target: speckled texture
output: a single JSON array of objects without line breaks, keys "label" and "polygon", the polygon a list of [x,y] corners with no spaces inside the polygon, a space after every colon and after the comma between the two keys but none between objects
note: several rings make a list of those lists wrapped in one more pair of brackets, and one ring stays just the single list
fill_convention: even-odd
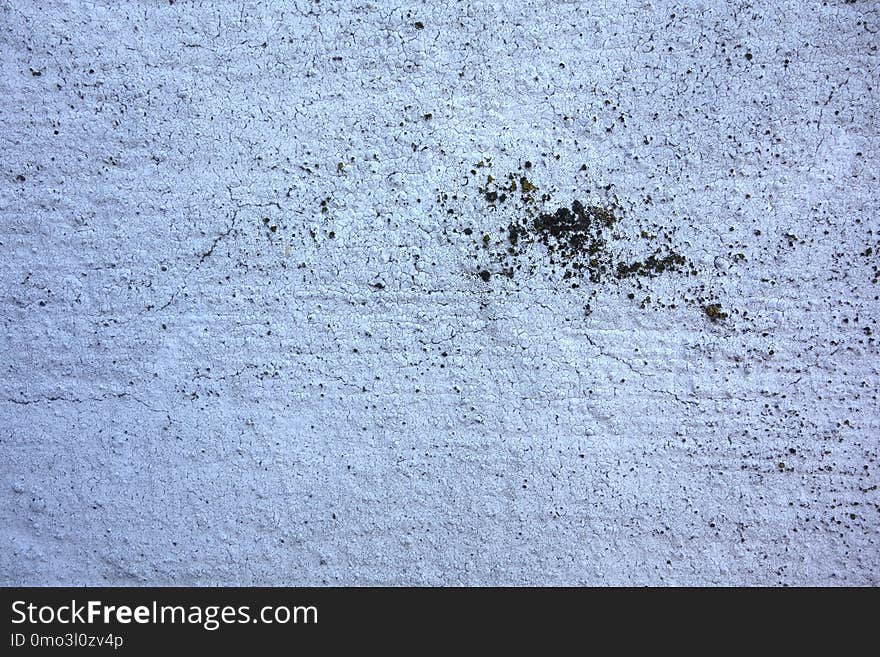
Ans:
[{"label": "speckled texture", "polygon": [[[0,365],[0,580],[5,584],[880,584],[878,442],[878,83],[878,2],[507,3],[141,2],[99,3],[0,1],[0,53],[4,62],[0,103]],[[616,198],[624,210],[614,254],[647,253],[655,234],[688,259],[688,270],[570,286],[540,246],[512,280],[481,249],[482,234],[503,250],[505,225],[523,210],[490,206],[478,186],[526,167],[544,210]]]}]

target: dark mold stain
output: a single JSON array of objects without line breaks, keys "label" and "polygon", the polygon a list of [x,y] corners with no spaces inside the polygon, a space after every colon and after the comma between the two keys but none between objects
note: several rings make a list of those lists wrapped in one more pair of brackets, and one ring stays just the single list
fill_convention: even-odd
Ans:
[{"label": "dark mold stain", "polygon": [[[483,226],[483,231],[469,225],[457,228],[457,232],[470,239],[471,249],[470,257],[483,265],[476,267],[475,275],[488,284],[494,277],[527,283],[530,279],[549,278],[559,288],[582,289],[588,303],[600,292],[623,287],[643,291],[648,280],[664,275],[690,277],[698,275],[696,265],[679,251],[674,241],[675,228],[653,223],[648,229],[632,231],[639,226],[631,219],[610,183],[583,191],[586,201],[578,198],[560,205],[534,181],[535,164],[528,159],[518,170],[497,178],[478,171],[492,166],[491,160],[487,157],[469,169],[468,186],[476,186],[476,201],[486,204],[476,223]],[[715,323],[728,316],[702,286],[685,286],[682,301],[700,308]],[[438,193],[437,201],[449,217],[458,215],[457,201],[471,195],[460,191],[456,194]],[[676,301],[664,302],[642,293],[637,300],[641,308],[676,308]],[[501,226],[487,230],[489,222],[502,217]],[[650,196],[643,199],[645,207],[651,207]],[[628,292],[627,297],[636,301],[636,292]]]}]

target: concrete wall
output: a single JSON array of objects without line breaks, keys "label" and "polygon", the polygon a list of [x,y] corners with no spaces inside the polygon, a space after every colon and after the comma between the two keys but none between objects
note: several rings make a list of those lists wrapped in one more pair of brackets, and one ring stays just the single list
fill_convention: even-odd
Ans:
[{"label": "concrete wall", "polygon": [[[0,102],[0,448],[0,580],[5,584],[874,584],[880,582],[878,355],[878,2],[454,2],[402,5],[380,2],[72,2],[0,1],[0,52],[4,61]],[[613,208],[615,225],[600,225],[602,250],[568,259],[586,266],[568,279],[549,247],[570,233],[543,241],[533,221],[577,200],[592,208]],[[655,253],[680,255],[678,267],[620,270]],[[515,221],[533,233],[509,254],[506,230]],[[490,189],[509,191],[506,202],[489,202]]]}]

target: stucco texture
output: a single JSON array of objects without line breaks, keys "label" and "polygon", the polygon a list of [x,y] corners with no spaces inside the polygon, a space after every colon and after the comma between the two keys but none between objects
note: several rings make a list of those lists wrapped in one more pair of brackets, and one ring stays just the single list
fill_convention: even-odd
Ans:
[{"label": "stucco texture", "polygon": [[0,580],[5,584],[206,585],[875,585],[880,583],[880,427],[877,329],[880,232],[877,2],[436,2],[80,2],[0,1],[0,308]]}]

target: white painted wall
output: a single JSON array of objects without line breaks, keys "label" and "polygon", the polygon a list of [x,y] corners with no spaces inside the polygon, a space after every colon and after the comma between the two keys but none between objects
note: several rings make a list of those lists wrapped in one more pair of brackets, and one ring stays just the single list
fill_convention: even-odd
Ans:
[{"label": "white painted wall", "polygon": [[[0,139],[0,447],[0,581],[10,584],[878,584],[878,248],[878,4],[874,2],[520,2],[512,3],[186,2],[19,2],[0,2]],[[506,211],[490,212],[466,177],[486,157],[499,177],[531,160],[531,180],[559,206],[609,183],[628,210],[622,228],[636,246],[639,227],[664,226],[698,273],[601,284],[585,317],[589,283],[574,291],[549,272],[483,283],[464,225],[495,234]],[[690,299],[701,286],[730,316],[715,323]],[[438,192],[459,197],[438,205]]]}]

